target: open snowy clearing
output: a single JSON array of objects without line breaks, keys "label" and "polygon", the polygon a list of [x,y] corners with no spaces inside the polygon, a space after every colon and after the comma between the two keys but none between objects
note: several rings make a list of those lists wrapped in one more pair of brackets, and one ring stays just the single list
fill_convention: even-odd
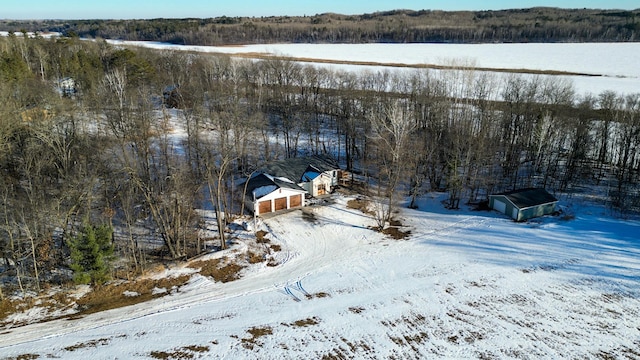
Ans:
[{"label": "open snowy clearing", "polygon": [[[579,94],[591,93],[596,95],[606,90],[624,94],[640,93],[640,47],[640,42],[614,43],[550,43],[442,44],[427,43],[413,44],[261,44],[238,46],[200,46],[180,45],[152,42],[107,40],[114,45],[132,45],[158,49],[229,54],[247,57],[281,56],[296,59],[306,59],[305,62],[334,69],[358,72],[364,71],[375,72],[387,70],[392,71],[405,71],[416,65],[455,66],[468,66],[486,69],[507,70],[524,73],[528,70],[554,72],[580,73],[586,75],[529,75],[545,78],[550,76],[554,78],[572,82]],[[501,76],[510,76],[503,72],[495,72]],[[363,65],[358,63],[377,63],[377,65]],[[348,62],[340,64],[331,62]]]},{"label": "open snowy clearing", "polygon": [[[268,359],[291,358],[501,358],[640,358],[640,222],[612,219],[600,208],[576,204],[575,220],[549,217],[528,223],[515,223],[493,212],[445,211],[438,196],[424,198],[418,210],[401,209],[397,217],[412,234],[405,240],[395,240],[368,229],[375,224],[371,217],[347,206],[348,197],[337,195],[332,202],[303,211],[295,211],[260,221],[270,241],[283,249],[277,253],[278,266],[270,267],[263,262],[245,271],[241,280],[222,284],[196,275],[190,284],[162,298],[134,306],[107,311],[72,320],[59,320],[2,330],[0,337],[0,356],[8,359],[24,356],[71,359],[102,358],[261,358]],[[248,236],[236,243],[230,252],[247,245]],[[162,276],[185,272],[175,268]]]}]

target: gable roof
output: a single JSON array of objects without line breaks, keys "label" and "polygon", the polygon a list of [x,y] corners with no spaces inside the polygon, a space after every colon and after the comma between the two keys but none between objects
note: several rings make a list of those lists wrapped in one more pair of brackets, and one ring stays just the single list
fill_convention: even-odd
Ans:
[{"label": "gable roof", "polygon": [[272,162],[266,165],[262,170],[262,172],[278,177],[286,178],[298,183],[301,182],[307,182],[315,178],[314,173],[320,173],[337,169],[340,167],[331,159],[325,156],[318,155],[314,155],[309,157],[303,157],[293,158]]},{"label": "gable roof", "polygon": [[559,201],[553,196],[544,189],[540,188],[529,188],[525,189],[521,189],[494,195],[503,195],[517,207],[521,209],[538,205],[546,204],[555,202]]},{"label": "gable roof", "polygon": [[246,194],[251,194],[255,192],[256,198],[260,198],[280,188],[292,189],[298,191],[305,192],[305,190],[300,187],[296,184],[277,178],[264,174],[258,174],[239,186],[243,187],[247,184],[246,190]]}]

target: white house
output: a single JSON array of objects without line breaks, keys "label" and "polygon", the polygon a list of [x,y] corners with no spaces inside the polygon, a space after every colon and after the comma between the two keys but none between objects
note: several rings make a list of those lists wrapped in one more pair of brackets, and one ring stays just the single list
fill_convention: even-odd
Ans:
[{"label": "white house", "polygon": [[265,214],[282,210],[303,207],[305,197],[309,196],[314,197],[330,193],[339,183],[342,173],[337,164],[328,158],[316,155],[309,157],[294,158],[273,162],[259,171],[258,175],[254,176],[240,187],[247,187],[244,193],[246,207],[256,215]]},{"label": "white house", "polygon": [[262,172],[276,177],[288,179],[304,189],[310,196],[314,197],[327,194],[333,191],[334,188],[339,185],[339,181],[341,177],[341,171],[338,165],[328,157],[317,155],[314,156],[294,158],[273,162],[265,167]]}]

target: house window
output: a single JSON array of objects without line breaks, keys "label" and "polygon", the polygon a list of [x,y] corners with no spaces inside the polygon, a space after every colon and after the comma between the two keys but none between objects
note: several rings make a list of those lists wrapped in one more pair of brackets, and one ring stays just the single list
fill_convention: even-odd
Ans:
[{"label": "house window", "polygon": [[324,183],[320,183],[322,184],[318,184],[317,191],[317,193],[318,195],[322,195],[326,194],[326,188]]}]

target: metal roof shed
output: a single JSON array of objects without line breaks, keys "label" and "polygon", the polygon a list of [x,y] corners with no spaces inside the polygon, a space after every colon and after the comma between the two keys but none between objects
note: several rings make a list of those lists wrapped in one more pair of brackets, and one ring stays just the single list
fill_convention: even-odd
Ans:
[{"label": "metal roof shed", "polygon": [[527,189],[521,189],[513,191],[491,195],[489,197],[489,206],[494,209],[509,216],[516,221],[525,221],[532,218],[550,214],[554,212],[556,204],[558,200],[544,189],[540,188],[529,188]]}]

